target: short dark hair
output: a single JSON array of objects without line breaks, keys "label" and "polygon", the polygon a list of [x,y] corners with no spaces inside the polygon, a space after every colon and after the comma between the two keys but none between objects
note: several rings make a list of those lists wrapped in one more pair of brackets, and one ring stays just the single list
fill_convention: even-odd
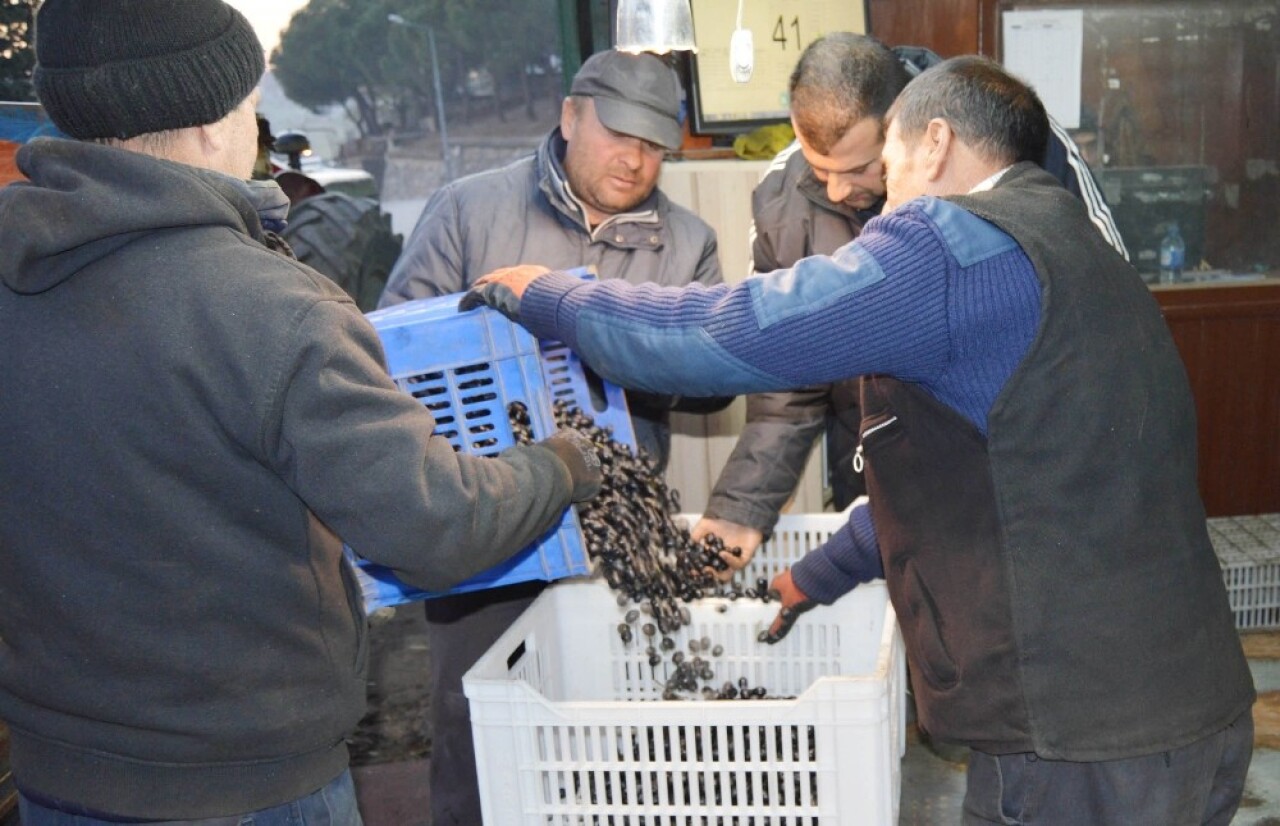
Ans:
[{"label": "short dark hair", "polygon": [[886,117],[886,123],[895,121],[904,141],[923,134],[930,120],[937,118],[946,120],[957,137],[992,161],[1008,164],[1024,161],[1040,162],[1045,152],[1050,130],[1046,110],[1033,89],[992,60],[976,56],[962,56],[949,59],[917,76],[898,97]]},{"label": "short dark hair", "polygon": [[858,122],[869,116],[882,120],[889,107],[910,78],[904,66],[891,50],[873,37],[838,31],[815,40],[804,50],[791,76],[789,86],[790,106],[797,128],[817,152],[825,154]]}]

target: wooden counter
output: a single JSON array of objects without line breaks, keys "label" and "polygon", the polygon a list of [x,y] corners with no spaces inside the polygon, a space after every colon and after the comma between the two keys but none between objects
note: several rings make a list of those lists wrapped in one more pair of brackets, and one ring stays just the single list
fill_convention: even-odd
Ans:
[{"label": "wooden counter", "polygon": [[1152,291],[1168,323],[1187,370],[1197,405],[1200,487],[1209,517],[1280,512],[1280,277],[1259,281],[1152,286]]}]

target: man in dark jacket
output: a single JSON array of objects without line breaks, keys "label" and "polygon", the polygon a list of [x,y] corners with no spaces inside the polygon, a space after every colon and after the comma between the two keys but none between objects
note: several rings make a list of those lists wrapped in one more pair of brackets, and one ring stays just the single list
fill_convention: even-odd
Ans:
[{"label": "man in dark jacket", "polygon": [[8,723],[23,824],[140,822],[359,825],[344,743],[365,711],[366,623],[360,591],[343,554],[343,540],[419,587],[442,590],[506,559],[556,522],[570,501],[592,493],[591,455],[567,435],[484,460],[456,454],[425,408],[390,382],[378,336],[344,293],[326,277],[265,246],[262,213],[279,213],[284,197],[275,184],[248,185],[256,153],[255,88],[265,68],[262,48],[245,18],[220,0],[46,0],[37,12],[35,87],[50,117],[70,139],[40,139],[23,146],[18,161],[29,180],[0,190],[0,315],[5,333],[0,369],[0,717]]},{"label": "man in dark jacket", "polygon": [[778,641],[807,606],[832,602],[871,577],[885,577],[906,645],[921,726],[939,739],[971,746],[963,822],[1067,826],[1229,823],[1239,804],[1251,757],[1253,685],[1208,533],[1197,485],[1195,409],[1185,371],[1159,308],[1135,270],[1092,226],[1085,207],[1038,166],[1050,126],[1035,93],[988,59],[967,57],[949,60],[913,79],[891,107],[883,155],[888,195],[885,211],[831,257],[817,256],[727,288],[639,290],[616,282],[585,283],[535,267],[516,267],[483,280],[465,300],[497,304],[536,333],[563,341],[607,377],[658,392],[672,385],[700,393],[752,392],[862,376],[862,446],[869,501],[854,503],[848,525],[775,579],[783,607],[764,640]]},{"label": "man in dark jacket", "polygon": [[[837,32],[814,41],[801,56],[790,80],[790,105],[797,141],[777,156],[753,193],[752,268],[761,273],[791,266],[808,255],[829,254],[858,236],[864,224],[880,213],[886,195],[879,155],[884,139],[883,116],[909,79],[942,60],[930,51],[912,47],[888,48],[872,37]],[[751,394],[747,399],[747,420],[709,498],[704,517],[694,528],[695,538],[714,532],[745,554],[724,557],[734,569],[746,564],[796,489],[816,439],[825,432],[827,472],[834,508],[842,511],[865,490],[862,475],[853,468],[860,416],[856,379],[781,393]],[[1040,164],[1089,207],[1092,224],[1123,254],[1124,248],[1102,196],[1070,137],[1051,121],[1053,131]]]},{"label": "man in dark jacket", "polygon": [[[463,291],[492,269],[531,260],[557,269],[593,265],[601,277],[671,286],[719,284],[722,279],[713,230],[692,212],[670,201],[657,185],[664,153],[680,147],[679,86],[675,72],[654,55],[604,51],[589,57],[575,76],[556,127],[533,155],[501,168],[466,177],[441,188],[430,198],[390,277],[380,305]],[[435,826],[479,824],[481,813],[467,703],[461,677],[530,604],[543,585],[532,583],[430,600],[426,605],[430,637],[431,716],[433,735],[430,799]],[[710,412],[726,405],[730,399],[684,399],[669,394],[627,393],[637,444],[664,468],[671,440],[667,423],[669,411]]]}]

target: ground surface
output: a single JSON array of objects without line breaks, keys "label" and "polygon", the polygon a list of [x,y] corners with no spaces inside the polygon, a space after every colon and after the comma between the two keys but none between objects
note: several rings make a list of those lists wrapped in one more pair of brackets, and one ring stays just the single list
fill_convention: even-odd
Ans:
[{"label": "ground surface", "polygon": [[350,741],[353,766],[360,766],[416,759],[429,754],[431,741],[426,713],[429,696],[427,659],[428,643],[422,604],[414,603],[397,607],[389,620],[372,623],[370,631],[370,658],[368,692],[368,712]]},{"label": "ground surface", "polygon": [[[1264,690],[1260,689],[1258,701],[1254,708],[1255,730],[1255,743],[1258,749],[1280,750],[1280,690]],[[1280,662],[1280,631],[1246,633],[1242,638],[1247,656],[1253,661],[1272,662]]]}]

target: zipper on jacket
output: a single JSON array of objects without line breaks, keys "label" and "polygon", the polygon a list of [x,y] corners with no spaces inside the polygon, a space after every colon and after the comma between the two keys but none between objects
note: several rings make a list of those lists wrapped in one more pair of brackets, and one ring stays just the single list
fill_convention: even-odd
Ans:
[{"label": "zipper on jacket", "polygon": [[880,430],[898,421],[898,417],[896,415],[869,428],[861,434],[852,462],[853,468],[856,473],[862,473],[864,464],[863,444],[868,437]]}]

